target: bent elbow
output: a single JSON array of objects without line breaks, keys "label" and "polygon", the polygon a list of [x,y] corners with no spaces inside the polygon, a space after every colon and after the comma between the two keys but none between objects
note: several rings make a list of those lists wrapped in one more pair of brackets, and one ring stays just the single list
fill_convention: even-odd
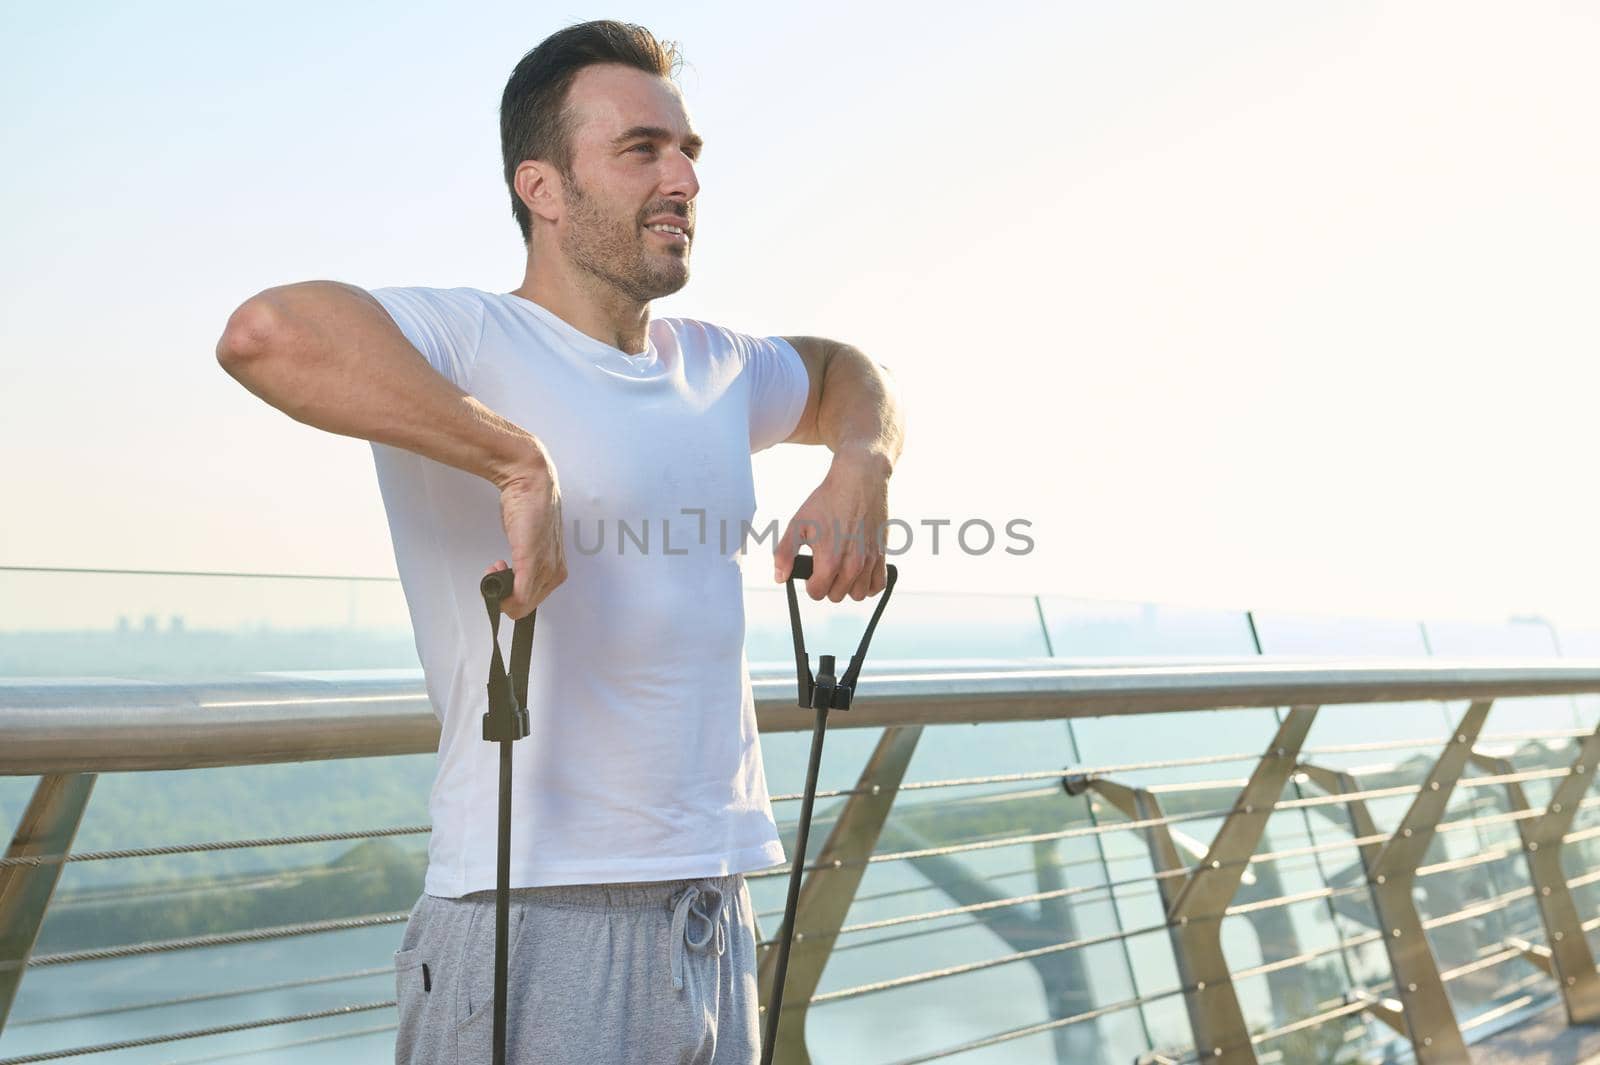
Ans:
[{"label": "bent elbow", "polygon": [[216,357],[219,364],[231,373],[244,363],[260,357],[272,349],[281,330],[281,318],[264,292],[245,301],[231,315],[216,346]]}]

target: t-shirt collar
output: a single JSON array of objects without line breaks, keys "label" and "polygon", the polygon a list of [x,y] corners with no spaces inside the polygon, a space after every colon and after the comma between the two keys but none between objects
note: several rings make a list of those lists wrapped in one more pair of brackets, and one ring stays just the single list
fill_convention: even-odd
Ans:
[{"label": "t-shirt collar", "polygon": [[503,293],[519,307],[527,309],[557,333],[564,337],[572,348],[586,356],[603,369],[631,379],[646,379],[660,375],[664,368],[648,329],[644,351],[630,354],[585,333],[542,305],[512,292]]}]

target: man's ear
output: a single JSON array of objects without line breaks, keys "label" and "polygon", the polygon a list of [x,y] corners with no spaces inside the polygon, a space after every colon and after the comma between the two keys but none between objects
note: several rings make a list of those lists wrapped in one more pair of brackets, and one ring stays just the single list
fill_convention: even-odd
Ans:
[{"label": "man's ear", "polygon": [[550,163],[537,160],[524,160],[517,166],[513,180],[517,194],[532,215],[552,223],[559,219],[564,203],[561,176],[558,169]]}]

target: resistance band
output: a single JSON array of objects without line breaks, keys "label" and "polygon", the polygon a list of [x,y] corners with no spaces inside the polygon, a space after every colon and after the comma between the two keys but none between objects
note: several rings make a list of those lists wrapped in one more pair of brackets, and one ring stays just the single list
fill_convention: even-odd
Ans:
[{"label": "resistance band", "polygon": [[496,907],[493,1065],[505,1065],[507,1016],[509,883],[512,758],[512,743],[529,735],[530,727],[527,705],[528,678],[536,610],[516,621],[513,636],[511,673],[509,677],[501,656],[498,637],[502,600],[512,595],[514,571],[504,570],[486,575],[479,584],[490,616],[493,648],[488,685],[488,709],[482,718],[483,740],[500,743]]},{"label": "resistance band", "polygon": [[[491,621],[492,653],[488,683],[488,709],[482,718],[483,740],[500,744],[495,963],[493,1065],[505,1065],[507,1011],[510,837],[512,744],[530,734],[527,688],[536,611],[517,621],[513,632],[512,665],[508,675],[497,641],[502,601],[511,595],[514,577],[511,570],[486,574],[480,586]],[[797,667],[798,705],[815,710],[814,727],[784,918],[779,937],[773,985],[763,1046],[762,1065],[770,1065],[775,1048],[779,1017],[828,714],[830,709],[849,710],[871,638],[897,581],[897,567],[888,564],[886,584],[856,651],[842,677],[834,677],[835,656],[820,655],[817,673],[813,674],[805,647],[794,581],[809,579],[814,569],[811,555],[796,556],[786,588]]]},{"label": "resistance band", "polygon": [[763,1042],[761,1065],[771,1065],[775,1048],[785,980],[816,789],[828,713],[830,709],[848,710],[869,643],[897,580],[896,566],[888,563],[886,584],[858,647],[842,677],[834,677],[835,656],[821,654],[817,673],[813,676],[805,647],[794,581],[809,579],[813,571],[813,556],[796,555],[786,586],[798,677],[798,706],[815,710],[814,727],[798,824],[784,919],[778,940],[775,971]]}]

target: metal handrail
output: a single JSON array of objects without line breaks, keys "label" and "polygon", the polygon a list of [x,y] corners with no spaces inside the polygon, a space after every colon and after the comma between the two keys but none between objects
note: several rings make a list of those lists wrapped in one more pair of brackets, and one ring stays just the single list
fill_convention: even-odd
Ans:
[{"label": "metal handrail", "polygon": [[[418,669],[390,671],[256,674],[190,681],[0,679],[0,775],[181,769],[434,752],[440,730]],[[1064,664],[1059,660],[882,663],[859,684],[857,705],[835,728],[1025,721],[1238,708],[1496,698],[1600,692],[1600,659],[1306,660],[1267,657],[1172,664]],[[802,731],[810,726],[794,708],[793,677],[774,667],[751,670],[758,725],[763,732]]]}]

